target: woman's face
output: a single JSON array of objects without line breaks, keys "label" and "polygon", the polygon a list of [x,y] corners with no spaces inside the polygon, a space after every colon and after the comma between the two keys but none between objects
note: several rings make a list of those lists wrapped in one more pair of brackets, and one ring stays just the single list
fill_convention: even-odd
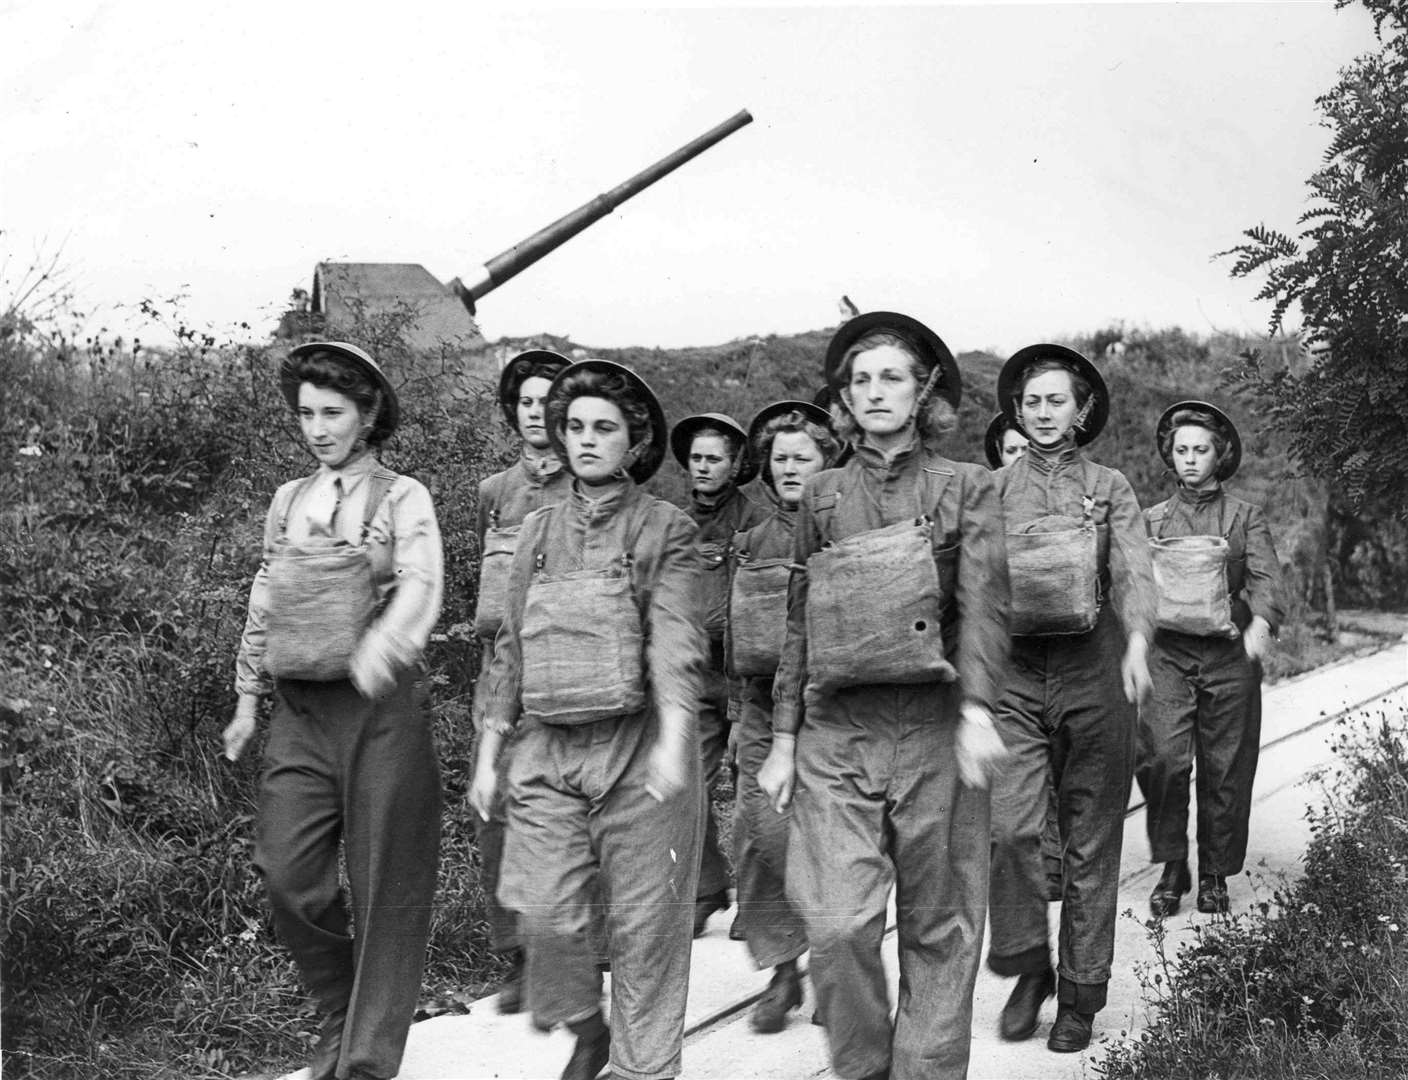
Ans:
[{"label": "woman's face", "polygon": [[688,466],[694,491],[704,496],[712,496],[721,493],[732,478],[734,461],[725,438],[717,435],[701,434],[692,439],[688,459]]},{"label": "woman's face", "polygon": [[862,430],[873,439],[892,441],[904,431],[913,417],[920,385],[912,370],[912,358],[898,347],[886,344],[878,346],[856,355],[852,360],[850,381],[844,389],[848,406]]},{"label": "woman's face", "polygon": [[1021,422],[1031,440],[1041,447],[1057,446],[1072,428],[1078,410],[1070,373],[1063,370],[1042,372],[1026,382],[1019,401]]},{"label": "woman's face", "polygon": [[824,465],[823,455],[814,440],[804,432],[798,431],[780,432],[774,436],[769,461],[773,487],[781,503],[787,508],[794,508],[800,503],[804,479],[820,471]]},{"label": "woman's face", "polygon": [[1010,465],[1023,455],[1028,444],[1028,439],[1015,429],[1009,428],[1003,432],[1000,445],[1000,468]]},{"label": "woman's face", "polygon": [[339,468],[348,462],[359,449],[357,445],[366,425],[366,420],[361,409],[351,397],[333,389],[304,382],[299,387],[297,412],[303,436],[310,449],[319,462],[332,468]]},{"label": "woman's face", "polygon": [[578,479],[589,485],[599,485],[611,481],[622,466],[630,446],[629,430],[624,414],[616,404],[603,398],[584,396],[573,399],[569,404],[563,438],[571,470]]},{"label": "woman's face", "polygon": [[1172,462],[1179,481],[1188,488],[1202,491],[1216,483],[1215,476],[1219,457],[1213,432],[1201,426],[1185,425],[1177,428],[1172,435],[1171,454]]},{"label": "woman's face", "polygon": [[533,376],[524,380],[520,386],[516,408],[517,426],[520,434],[528,445],[539,450],[546,449],[549,445],[545,423],[545,400],[551,381],[543,377]]}]

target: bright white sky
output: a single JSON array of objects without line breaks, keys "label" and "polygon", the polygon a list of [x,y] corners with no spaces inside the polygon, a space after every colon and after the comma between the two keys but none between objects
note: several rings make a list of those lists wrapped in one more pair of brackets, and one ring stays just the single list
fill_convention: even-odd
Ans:
[{"label": "bright white sky", "polygon": [[220,331],[246,319],[263,335],[319,259],[422,262],[437,278],[474,277],[482,262],[746,106],[757,120],[481,301],[478,319],[489,338],[549,331],[595,346],[712,344],[752,334],[787,333],[835,324],[839,296],[924,317],[955,347],[1002,350],[1111,322],[1261,332],[1268,310],[1212,256],[1258,222],[1291,229],[1327,140],[1312,102],[1352,57],[1373,47],[1370,19],[1357,7],[1336,13],[1329,2],[860,7],[485,8],[474,4],[249,2],[217,4],[78,0],[0,0],[0,252],[15,262],[61,244],[83,303],[117,326],[116,305],[184,292],[187,317]]}]

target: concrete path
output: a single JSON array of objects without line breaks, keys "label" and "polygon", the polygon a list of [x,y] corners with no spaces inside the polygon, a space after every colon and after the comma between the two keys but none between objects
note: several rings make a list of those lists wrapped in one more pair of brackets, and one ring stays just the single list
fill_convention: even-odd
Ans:
[{"label": "concrete path", "polygon": [[[1324,796],[1310,777],[1333,758],[1328,742],[1340,714],[1356,725],[1366,723],[1387,707],[1408,707],[1408,643],[1407,639],[1372,655],[1343,661],[1269,687],[1264,694],[1263,749],[1257,780],[1247,866],[1251,873],[1229,883],[1234,911],[1271,896],[1277,872],[1296,873],[1309,836],[1304,809]],[[726,939],[731,912],[715,915],[707,935],[695,942],[683,1076],[691,1080],[791,1080],[831,1076],[821,1029],[809,1025],[810,999],[781,1034],[756,1036],[747,1025],[748,1005],[767,983],[768,974],[752,971],[743,945]],[[1047,1002],[1035,1037],[1024,1043],[1005,1043],[996,1036],[998,1016],[1012,984],[982,969],[975,989],[971,1080],[1075,1080],[1091,1076],[1090,1061],[1102,1056],[1102,1041],[1141,1029],[1146,1015],[1137,972],[1155,958],[1142,921],[1148,917],[1147,899],[1160,869],[1148,864],[1143,811],[1135,803],[1126,822],[1120,906],[1115,965],[1108,1008],[1097,1017],[1093,1047],[1079,1055],[1053,1055],[1044,1047],[1055,1004]],[[490,997],[477,1002],[469,1015],[440,1017],[413,1026],[400,1080],[477,1080],[481,1078],[551,1080],[559,1075],[571,1048],[571,1037],[561,1031],[547,1037],[533,1032],[525,1016],[499,1016]],[[1204,917],[1191,910],[1191,896],[1183,912],[1168,921],[1170,957]],[[894,933],[886,941],[892,988],[896,977]],[[1054,943],[1057,905],[1050,905]],[[303,1070],[284,1079],[303,1080]]]}]

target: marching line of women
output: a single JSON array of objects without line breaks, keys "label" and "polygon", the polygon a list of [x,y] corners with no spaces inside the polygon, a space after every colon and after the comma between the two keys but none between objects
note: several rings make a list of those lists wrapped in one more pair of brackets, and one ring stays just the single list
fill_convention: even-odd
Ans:
[{"label": "marching line of women", "polygon": [[[806,954],[814,1008],[837,1077],[910,1080],[967,1076],[976,970],[985,962],[1014,983],[999,1023],[1003,1039],[1033,1037],[1045,998],[1057,998],[1049,1050],[1085,1049],[1111,973],[1123,815],[1134,779],[1147,798],[1150,858],[1165,865],[1149,902],[1154,916],[1172,915],[1194,886],[1187,839],[1191,778],[1196,775],[1197,909],[1227,911],[1227,878],[1241,871],[1260,730],[1260,664],[1280,621],[1276,555],[1261,510],[1223,492],[1241,460],[1241,437],[1225,412],[1200,400],[1170,404],[1151,440],[1177,481],[1170,498],[1143,512],[1126,478],[1085,456],[1115,405],[1095,364],[1067,347],[1041,344],[1019,350],[1004,364],[984,448],[989,468],[956,460],[947,444],[963,389],[959,366],[941,338],[916,318],[880,310],[847,321],[829,344],[814,400],[771,402],[745,426],[723,413],[697,413],[670,427],[651,387],[624,366],[531,349],[509,362],[498,385],[503,417],[522,439],[522,460],[481,484],[478,507],[481,667],[473,713],[479,744],[471,783],[492,942],[512,964],[497,1005],[576,1036],[564,1080],[679,1076],[692,943],[715,912],[737,906],[730,932],[772,979],[750,1015],[756,1033],[780,1032],[805,999],[799,960]],[[399,422],[397,395],[374,360],[354,344],[314,341],[290,351],[280,385],[319,467],[275,493],[237,665],[238,708],[224,741],[233,759],[254,733],[261,698],[274,700],[260,793],[256,851],[277,925],[320,1011],[312,1080],[387,1080],[398,1073],[424,959],[437,867],[441,789],[423,687],[423,653],[440,608],[444,572],[434,509],[423,485],[381,467],[376,450]],[[726,763],[736,770],[732,882],[710,811],[710,789]],[[670,452],[692,479],[686,511],[642,490]],[[899,1000],[891,1003],[880,950],[893,889],[899,942]],[[344,911],[337,881],[342,852],[354,910]],[[1045,909],[1061,901],[1054,955]]]}]

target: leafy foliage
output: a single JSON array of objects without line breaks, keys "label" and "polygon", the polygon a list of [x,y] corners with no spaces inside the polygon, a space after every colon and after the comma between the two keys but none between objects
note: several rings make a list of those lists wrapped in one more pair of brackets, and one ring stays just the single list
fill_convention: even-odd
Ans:
[{"label": "leafy foliage", "polygon": [[1115,1044],[1095,1071],[1108,1080],[1239,1076],[1284,1080],[1292,1078],[1396,1078],[1408,1074],[1408,842],[1408,718],[1401,711],[1341,721],[1336,747],[1341,763],[1325,789],[1338,794],[1326,809],[1311,815],[1313,835],[1301,880],[1283,886],[1254,912],[1196,926],[1194,939],[1170,959],[1165,949],[1165,926],[1160,920],[1146,924],[1155,941],[1157,961],[1140,978],[1156,1015],[1137,1041]]},{"label": "leafy foliage", "polygon": [[1290,449],[1310,472],[1330,479],[1351,506],[1390,500],[1401,513],[1408,510],[1408,308],[1408,4],[1401,0],[1360,0],[1373,17],[1380,47],[1343,70],[1336,85],[1317,99],[1322,125],[1332,133],[1322,166],[1309,179],[1311,206],[1300,217],[1297,237],[1260,225],[1245,232],[1246,242],[1220,254],[1235,256],[1231,276],[1267,275],[1256,298],[1272,302],[1271,332],[1279,333],[1293,305],[1300,307],[1306,353],[1293,364],[1272,364],[1251,350],[1231,380],[1260,394],[1273,421],[1290,436]]}]

